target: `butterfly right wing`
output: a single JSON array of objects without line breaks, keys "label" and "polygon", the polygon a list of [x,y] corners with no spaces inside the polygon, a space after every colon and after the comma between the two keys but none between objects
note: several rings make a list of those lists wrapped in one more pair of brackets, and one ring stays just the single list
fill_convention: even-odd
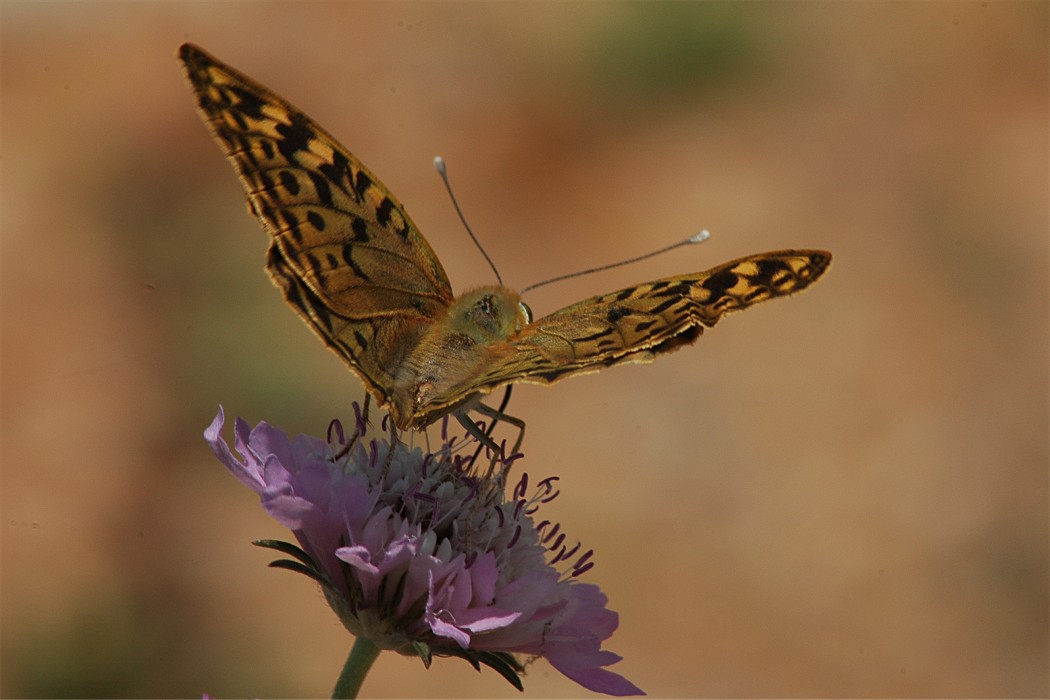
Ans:
[{"label": "butterfly right wing", "polygon": [[273,238],[266,267],[288,302],[333,350],[359,374],[382,404],[388,397],[392,371],[415,342],[422,327],[443,315],[452,299],[451,287],[436,255],[395,198],[368,169],[315,122],[273,92],[191,44],[184,44],[178,53],[197,98],[199,112],[236,169],[248,195],[249,207]]},{"label": "butterfly right wing", "polygon": [[530,324],[502,350],[493,354],[487,369],[476,378],[474,390],[484,394],[508,382],[551,383],[572,375],[594,372],[608,366],[628,362],[648,362],[662,354],[695,342],[705,327],[712,327],[724,316],[767,300],[800,292],[818,280],[830,266],[831,254],[825,251],[785,250],[754,255],[735,260],[701,273],[672,277],[598,296],[559,310]]}]

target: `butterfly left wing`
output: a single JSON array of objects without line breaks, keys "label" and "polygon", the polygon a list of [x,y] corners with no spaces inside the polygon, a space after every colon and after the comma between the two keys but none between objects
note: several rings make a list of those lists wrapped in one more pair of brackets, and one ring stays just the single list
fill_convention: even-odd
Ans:
[{"label": "butterfly left wing", "polygon": [[486,370],[478,374],[472,390],[481,395],[509,382],[552,383],[569,376],[596,371],[619,363],[652,361],[656,356],[696,342],[705,327],[712,327],[724,316],[770,299],[798,293],[817,281],[830,265],[831,253],[817,250],[783,250],[743,257],[698,274],[672,277],[601,295],[559,310],[526,326],[519,335],[492,349]]},{"label": "butterfly left wing", "polygon": [[443,316],[453,298],[450,285],[438,259],[399,201],[357,158],[308,116],[271,90],[191,44],[183,44],[178,54],[197,99],[199,113],[236,169],[247,194],[250,209],[271,237],[266,269],[289,303],[315,332],[356,372],[382,406],[389,403],[395,371],[427,327]]},{"label": "butterfly left wing", "polygon": [[178,53],[197,99],[198,111],[239,174],[252,211],[280,249],[287,263],[333,310],[355,318],[406,312],[432,317],[442,314],[452,298],[451,287],[439,260],[395,196],[365,166],[322,127],[288,101],[246,75],[191,44],[183,44]]}]

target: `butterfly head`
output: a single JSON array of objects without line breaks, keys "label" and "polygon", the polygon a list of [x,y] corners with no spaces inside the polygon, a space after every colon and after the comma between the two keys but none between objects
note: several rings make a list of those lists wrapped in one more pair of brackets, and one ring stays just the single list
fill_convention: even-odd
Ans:
[{"label": "butterfly head", "polygon": [[505,340],[519,333],[531,320],[531,314],[516,292],[506,288],[493,286],[476,289],[461,295],[449,307],[447,319],[447,327],[450,331],[467,336],[479,344],[489,342]]}]

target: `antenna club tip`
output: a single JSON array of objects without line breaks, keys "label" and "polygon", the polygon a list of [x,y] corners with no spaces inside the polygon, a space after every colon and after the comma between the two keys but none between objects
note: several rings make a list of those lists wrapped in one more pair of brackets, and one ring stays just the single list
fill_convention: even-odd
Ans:
[{"label": "antenna club tip", "polygon": [[699,243],[705,241],[709,239],[711,235],[708,230],[705,229],[689,237],[687,240],[688,243]]},{"label": "antenna club tip", "polygon": [[434,156],[433,164],[438,173],[443,174],[447,174],[447,171],[444,159],[440,156]]}]

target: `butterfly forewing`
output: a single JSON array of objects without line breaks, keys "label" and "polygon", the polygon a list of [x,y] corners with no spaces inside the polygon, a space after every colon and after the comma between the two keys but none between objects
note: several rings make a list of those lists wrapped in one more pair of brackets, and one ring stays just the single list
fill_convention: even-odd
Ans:
[{"label": "butterfly forewing", "polygon": [[288,302],[328,345],[361,376],[381,405],[387,403],[395,369],[412,349],[422,326],[443,315],[452,298],[451,287],[437,257],[397,200],[370,171],[323,129],[280,96],[188,43],[180,48],[180,58],[197,97],[199,111],[237,170],[248,197],[249,207],[272,237],[266,268]]},{"label": "butterfly forewing", "polygon": [[251,207],[282,251],[287,266],[280,269],[294,272],[332,311],[354,318],[403,313],[433,317],[440,314],[452,298],[451,287],[437,257],[397,200],[371,172],[324,130],[295,107],[256,82],[191,45],[184,45],[179,53],[197,97],[199,109],[241,177]]},{"label": "butterfly forewing", "polygon": [[672,277],[597,296],[562,309],[529,324],[514,341],[512,351],[477,380],[478,384],[493,388],[509,381],[550,383],[575,374],[590,372],[622,362],[649,362],[656,356],[695,342],[705,327],[712,327],[725,315],[763,301],[801,291],[817,280],[829,266],[831,256],[824,251],[784,250],[745,257],[697,274]]}]

